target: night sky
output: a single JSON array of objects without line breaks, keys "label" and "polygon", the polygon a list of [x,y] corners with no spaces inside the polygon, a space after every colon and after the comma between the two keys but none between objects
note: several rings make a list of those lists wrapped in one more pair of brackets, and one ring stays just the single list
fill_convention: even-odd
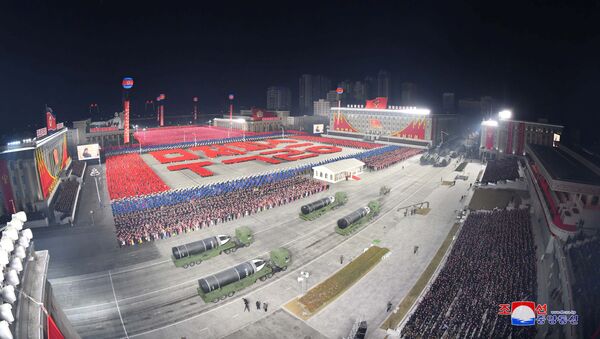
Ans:
[{"label": "night sky", "polygon": [[555,1],[482,2],[429,1],[342,1],[324,2],[292,1],[206,4],[201,1],[152,3],[148,2],[87,0],[68,4],[50,5],[46,2],[13,1],[3,4],[0,13],[0,107],[2,136],[6,137],[17,131],[32,131],[45,125],[43,111],[44,103],[52,106],[60,122],[88,118],[88,104],[97,102],[105,115],[119,110],[121,95],[120,80],[127,75],[134,77],[136,83],[132,95],[132,112],[138,113],[144,110],[144,101],[165,92],[168,98],[167,114],[183,114],[191,112],[191,96],[199,95],[201,112],[217,113],[224,109],[228,92],[235,92],[237,104],[245,106],[265,106],[266,88],[271,85],[283,85],[292,88],[293,102],[297,106],[298,78],[302,73],[323,74],[337,81],[344,79],[363,80],[366,75],[376,76],[377,70],[386,69],[392,73],[393,93],[399,98],[399,85],[403,80],[417,83],[421,101],[433,109],[440,107],[442,91],[455,92],[457,99],[490,95],[502,104],[513,108],[517,119],[547,118],[552,122],[567,124],[569,135],[579,128],[586,143],[599,131],[591,122],[600,112],[600,6],[598,2],[575,7]]}]

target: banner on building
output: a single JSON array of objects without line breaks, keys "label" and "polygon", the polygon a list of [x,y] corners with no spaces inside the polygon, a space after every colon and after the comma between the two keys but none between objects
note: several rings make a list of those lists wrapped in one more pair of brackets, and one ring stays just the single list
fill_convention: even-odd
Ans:
[{"label": "banner on building", "polygon": [[47,135],[48,131],[46,127],[36,130],[36,137],[39,138],[40,138]]},{"label": "banner on building", "polygon": [[313,134],[320,134],[324,133],[324,124],[313,124]]},{"label": "banner on building", "polygon": [[388,98],[386,97],[378,97],[374,99],[366,101],[366,108],[375,109],[386,109],[387,107],[387,102]]},{"label": "banner on building", "polygon": [[62,129],[63,127],[64,129],[64,123],[60,122],[62,123],[57,123],[56,128],[58,130]]}]

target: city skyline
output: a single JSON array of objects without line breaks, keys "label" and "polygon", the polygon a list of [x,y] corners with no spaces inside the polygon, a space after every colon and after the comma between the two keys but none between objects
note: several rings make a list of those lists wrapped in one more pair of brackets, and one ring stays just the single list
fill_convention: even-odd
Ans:
[{"label": "city skyline", "polygon": [[[340,5],[324,2],[320,8],[324,16],[314,17],[321,25],[307,26],[302,18],[315,16],[312,6],[300,6],[294,15],[277,6],[266,9],[248,4],[240,4],[226,10],[217,4],[180,7],[169,5],[170,14],[166,16],[161,6],[114,5],[103,2],[93,2],[89,4],[64,7],[45,4],[32,5],[12,3],[7,6],[0,36],[4,42],[0,56],[0,91],[8,97],[0,102],[0,112],[7,120],[3,127],[3,135],[25,128],[30,130],[43,124],[41,113],[45,103],[54,108],[60,121],[70,121],[87,117],[90,103],[98,103],[103,114],[111,114],[120,109],[121,94],[120,81],[125,76],[132,76],[137,82],[131,92],[132,112],[143,112],[145,102],[164,92],[168,95],[166,114],[191,111],[191,97],[198,96],[200,112],[219,112],[226,107],[228,93],[236,94],[236,106],[265,105],[265,91],[270,86],[278,84],[291,88],[292,97],[298,94],[298,77],[303,74],[323,74],[332,80],[332,85],[344,80],[363,81],[367,75],[377,80],[377,72],[383,68],[392,74],[391,99],[401,97],[401,82],[416,83],[421,101],[441,107],[441,95],[445,92],[455,93],[456,99],[491,96],[501,104],[508,103],[525,119],[545,118],[591,135],[584,118],[596,110],[591,99],[598,89],[595,80],[600,72],[596,64],[599,30],[593,19],[597,12],[588,7],[564,8],[558,4],[519,3],[518,12],[508,4],[496,5],[457,2],[428,6],[423,4],[391,2],[373,6],[367,3]],[[344,19],[344,26],[326,19],[330,14]]]}]

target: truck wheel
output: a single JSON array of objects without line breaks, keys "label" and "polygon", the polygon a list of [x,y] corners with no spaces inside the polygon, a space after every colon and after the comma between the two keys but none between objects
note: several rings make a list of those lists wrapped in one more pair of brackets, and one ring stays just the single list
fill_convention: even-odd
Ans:
[{"label": "truck wheel", "polygon": [[223,251],[225,252],[224,253],[228,254],[231,252],[229,251],[231,250],[227,249]]},{"label": "truck wheel", "polygon": [[263,276],[259,278],[260,281],[264,281],[268,278],[265,276]]},{"label": "truck wheel", "polygon": [[231,252],[236,252],[237,251],[237,247],[235,247],[231,249]]},{"label": "truck wheel", "polygon": [[231,292],[227,294],[229,295],[226,296],[231,297],[236,293],[234,291]]},{"label": "truck wheel", "polygon": [[195,265],[200,265],[202,261],[203,260],[199,260],[195,262],[197,264]]},{"label": "truck wheel", "polygon": [[219,302],[219,298],[217,298],[211,301],[214,303],[218,303]]},{"label": "truck wheel", "polygon": [[286,271],[288,267],[286,266],[285,266],[281,268],[282,271]]},{"label": "truck wheel", "polygon": [[195,264],[195,262],[190,262],[189,265],[189,267],[193,267]]},{"label": "truck wheel", "polygon": [[266,278],[270,278],[273,277],[273,273],[268,273],[266,276]]},{"label": "truck wheel", "polygon": [[189,267],[188,264],[184,264],[182,267],[185,269],[187,269]]},{"label": "truck wheel", "polygon": [[222,297],[219,299],[224,300],[227,298],[227,295],[222,295],[224,296],[220,296]]}]

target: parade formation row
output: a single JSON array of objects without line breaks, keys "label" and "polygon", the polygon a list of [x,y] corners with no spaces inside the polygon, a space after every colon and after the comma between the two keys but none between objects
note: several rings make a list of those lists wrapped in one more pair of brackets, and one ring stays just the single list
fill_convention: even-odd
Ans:
[{"label": "parade formation row", "polygon": [[[217,302],[232,296],[237,292],[254,284],[258,280],[264,281],[278,272],[286,270],[291,263],[291,252],[284,248],[278,248],[271,251],[268,259],[258,258],[247,261],[215,274],[198,280],[199,286],[197,290],[200,297],[206,302]],[[225,235],[218,235],[197,241],[178,246],[172,247],[172,259],[176,267],[190,268],[223,253],[227,254],[235,252],[240,248],[250,246],[254,240],[252,230],[245,226],[235,229],[235,236]],[[379,213],[380,207],[379,202],[373,200],[366,206],[362,207],[338,220],[335,229],[336,233],[346,236],[358,230]],[[301,215],[308,215],[326,209],[336,203],[343,204],[347,201],[346,193],[339,192],[334,196],[329,196],[305,205],[301,206]],[[317,217],[325,214],[321,213]]]}]

